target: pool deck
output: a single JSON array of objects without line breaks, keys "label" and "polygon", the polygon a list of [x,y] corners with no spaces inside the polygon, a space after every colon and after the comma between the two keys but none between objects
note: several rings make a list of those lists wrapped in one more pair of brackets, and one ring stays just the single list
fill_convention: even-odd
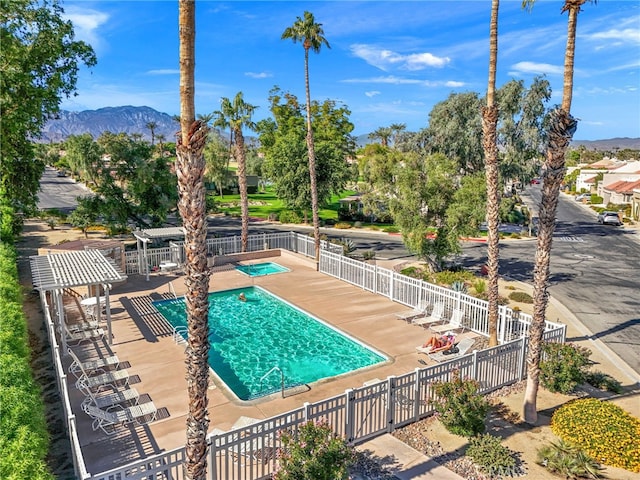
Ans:
[{"label": "pool deck", "polygon": [[[178,296],[185,294],[184,275],[176,272],[159,272],[151,275],[147,282],[144,276],[130,276],[125,284],[114,286],[110,297],[114,342],[108,347],[105,342],[85,343],[73,349],[77,352],[92,356],[116,353],[132,377],[130,385],[152,400],[159,410],[158,418],[154,422],[140,426],[119,427],[115,435],[107,436],[100,430],[92,431],[90,418],[79,407],[84,396],[70,383],[69,389],[86,466],[90,473],[97,473],[125,465],[137,459],[184,446],[188,403],[185,375],[184,346],[174,343],[171,329],[151,306],[150,301],[169,297],[171,285]],[[283,255],[244,263],[275,262],[290,269],[287,273],[255,277],[249,277],[230,267],[213,273],[210,280],[210,291],[258,285],[390,357],[387,363],[334,378],[313,383],[310,390],[282,399],[278,393],[263,399],[245,402],[232,398],[221,385],[213,381],[209,390],[209,429],[218,428],[227,431],[240,416],[265,418],[300,407],[305,402],[313,402],[342,393],[347,389],[361,386],[365,381],[405,373],[421,366],[417,359],[427,360],[426,355],[418,355],[414,348],[430,336],[426,330],[397,319],[394,314],[410,309],[388,299],[317,272],[314,261],[282,250]],[[66,368],[71,360],[67,357],[63,361]]]}]

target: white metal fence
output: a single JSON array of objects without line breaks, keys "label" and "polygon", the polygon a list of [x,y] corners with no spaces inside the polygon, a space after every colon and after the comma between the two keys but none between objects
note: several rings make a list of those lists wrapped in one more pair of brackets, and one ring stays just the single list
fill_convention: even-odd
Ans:
[{"label": "white metal fence", "polygon": [[[276,467],[276,452],[280,445],[278,432],[285,430],[296,432],[299,427],[308,421],[323,421],[331,425],[335,432],[352,444],[360,443],[431,415],[434,411],[431,401],[435,399],[432,383],[451,380],[455,371],[465,378],[472,378],[478,381],[481,393],[487,393],[522,379],[524,374],[527,341],[524,337],[487,350],[474,352],[465,356],[443,363],[409,372],[400,376],[391,376],[377,383],[347,390],[342,394],[313,403],[305,403],[300,408],[265,419],[249,426],[222,433],[209,435],[208,478],[214,480],[256,480],[270,478]],[[177,449],[93,476],[95,480],[151,479],[183,479],[182,463],[185,457],[184,446]],[[545,339],[552,341],[561,339],[553,331],[545,332]]]},{"label": "white metal fence", "polygon": [[[454,372],[479,382],[481,392],[485,393],[524,379],[528,329],[531,321],[530,316],[500,307],[499,346],[469,354],[437,365],[416,369],[403,375],[390,377],[375,384],[347,390],[342,394],[313,403],[305,403],[302,407],[264,420],[247,427],[227,432],[209,435],[208,478],[214,480],[259,480],[269,478],[277,466],[275,454],[279,445],[278,431],[286,429],[294,432],[307,421],[326,421],[336,432],[354,445],[416,421],[433,413],[430,401],[434,399],[433,382],[450,380]],[[447,310],[461,309],[465,312],[464,323],[470,330],[486,335],[488,330],[486,302],[473,297],[342,256],[340,246],[323,242],[319,271],[413,308],[424,302],[432,303],[443,302]],[[75,419],[69,403],[65,376],[50,314],[45,307],[45,313],[74,455],[73,460],[78,478],[96,480],[156,480],[184,478],[185,446],[97,474],[87,474],[75,426]],[[281,248],[315,257],[313,238],[294,233],[251,235],[249,242],[249,252],[269,248]],[[152,266],[164,261],[183,260],[184,246],[176,242],[168,248],[148,250],[147,257]],[[207,240],[208,253],[216,255],[237,253],[241,251],[239,237]],[[545,341],[562,342],[565,338],[565,325],[546,322],[544,337]],[[140,260],[137,252],[127,252],[127,273],[138,273]],[[47,307],[46,297],[42,296],[43,306]]]},{"label": "white metal fence", "polygon": [[[315,243],[312,237],[291,232],[250,235],[248,239],[247,252],[251,252],[272,249],[283,249],[302,254],[309,257],[315,257]],[[170,247],[154,248],[146,249],[147,265],[150,270],[164,262],[173,262],[181,264],[185,262],[184,242],[171,242]],[[206,239],[207,255],[212,256],[242,253],[241,236],[229,236],[231,237],[211,238]],[[126,251],[125,256],[125,266],[127,274],[145,274],[143,254],[137,251]],[[321,251],[330,252],[337,254],[342,254],[342,246],[321,240]]]}]

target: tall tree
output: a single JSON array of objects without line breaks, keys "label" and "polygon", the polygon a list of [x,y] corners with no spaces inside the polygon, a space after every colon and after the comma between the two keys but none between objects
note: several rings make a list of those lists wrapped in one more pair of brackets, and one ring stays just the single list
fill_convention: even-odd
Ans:
[{"label": "tall tree", "polygon": [[222,137],[216,132],[211,132],[203,153],[204,155],[206,164],[205,177],[208,181],[212,181],[216,184],[220,197],[223,198],[223,189],[226,185],[227,179],[227,165],[229,154],[226,144]]},{"label": "tall tree", "polygon": [[155,131],[157,127],[158,126],[156,122],[151,121],[146,123],[146,128],[150,129],[151,137],[151,145],[154,146],[156,136],[155,135]]},{"label": "tall tree", "polygon": [[[289,207],[306,213],[311,206],[309,200],[311,191],[306,141],[305,121],[297,97],[288,93],[283,94],[276,88],[270,93],[271,109],[275,119],[260,120],[258,127],[261,149],[264,154],[263,173],[272,181],[277,196]],[[350,134],[354,128],[349,119],[350,112],[346,107],[337,105],[334,101],[326,100],[320,106],[313,102],[311,108],[315,134],[317,173],[316,185],[319,205],[328,202],[332,194],[340,192],[344,188],[349,175],[346,159],[354,155],[355,141]]]},{"label": "tall tree", "polygon": [[[570,113],[572,98],[576,32],[578,15],[583,5],[591,0],[565,0],[560,13],[568,12],[567,40],[564,61],[563,92],[561,106],[551,112],[547,147],[543,169],[542,199],[539,208],[539,224],[534,267],[533,318],[530,328],[527,357],[527,381],[524,398],[523,417],[526,422],[532,424],[537,421],[537,395],[539,383],[541,349],[545,323],[545,318],[548,299],[548,286],[550,257],[552,245],[552,238],[555,228],[555,220],[560,188],[565,172],[565,154],[577,127],[577,121]],[[532,7],[534,0],[523,0],[522,7]]]},{"label": "tall tree", "polygon": [[391,127],[380,127],[373,132],[369,133],[368,138],[374,140],[379,139],[383,147],[387,147],[390,139],[393,135],[393,131]]},{"label": "tall tree", "polygon": [[40,178],[44,170],[44,163],[35,156],[32,139],[37,138],[44,123],[59,112],[59,105],[63,97],[68,97],[75,91],[80,63],[91,67],[97,62],[92,48],[83,42],[74,40],[74,31],[72,23],[63,19],[64,12],[58,0],[43,2],[35,0],[1,2],[0,15],[0,103],[2,107],[2,120],[0,124],[0,204],[20,212],[28,213],[35,208]]},{"label": "tall tree", "polygon": [[244,101],[242,92],[238,92],[232,101],[226,97],[221,98],[221,110],[214,112],[216,119],[215,124],[224,128],[230,128],[234,139],[233,146],[234,156],[238,165],[237,173],[241,203],[241,244],[242,252],[246,252],[248,244],[249,218],[247,184],[246,169],[246,153],[244,141],[243,128],[247,128],[254,131],[256,127],[252,119],[252,115],[257,107]]},{"label": "tall tree", "polygon": [[205,190],[203,179],[205,164],[203,153],[208,132],[206,124],[195,120],[194,87],[195,45],[195,0],[179,0],[180,123],[181,129],[176,148],[176,171],[178,179],[179,197],[178,206],[185,232],[186,270],[185,284],[187,289],[185,297],[188,327],[188,342],[186,350],[186,373],[189,402],[189,409],[186,424],[186,478],[190,480],[205,480],[207,467],[207,444],[206,439],[209,422],[207,407],[208,403],[207,391],[209,376],[208,356],[210,347],[208,337],[208,301],[209,273],[206,256],[206,216]]},{"label": "tall tree", "polygon": [[489,346],[497,346],[498,296],[499,238],[499,193],[497,135],[498,111],[495,100],[498,41],[498,22],[499,0],[492,0],[490,23],[489,69],[486,105],[482,110],[483,146],[485,161],[485,168],[487,199],[486,213],[487,229],[487,267],[488,289],[488,320]]},{"label": "tall tree", "polygon": [[316,163],[313,132],[311,120],[311,103],[308,62],[309,58],[309,50],[313,50],[316,54],[320,52],[322,45],[325,45],[330,48],[328,41],[324,38],[324,32],[321,23],[316,23],[312,13],[305,11],[302,18],[298,17],[291,27],[286,28],[282,35],[281,39],[291,39],[295,43],[301,40],[305,54],[305,60],[304,64],[307,120],[307,144],[309,164],[309,171],[311,186],[311,198],[315,248],[316,269],[319,270],[320,244],[319,219],[319,213],[316,171]]}]

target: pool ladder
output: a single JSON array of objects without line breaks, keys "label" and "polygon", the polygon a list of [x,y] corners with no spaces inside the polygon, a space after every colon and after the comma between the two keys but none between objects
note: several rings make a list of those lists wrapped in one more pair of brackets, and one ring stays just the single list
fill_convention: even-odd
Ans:
[{"label": "pool ladder", "polygon": [[173,328],[172,338],[177,345],[187,344],[187,339],[186,341],[188,331],[188,327],[184,326],[177,326]]},{"label": "pool ladder", "polygon": [[260,391],[262,387],[262,382],[272,373],[276,371],[280,372],[281,380],[281,392],[282,398],[284,398],[284,394],[285,382],[284,374],[281,369],[277,366],[274,366],[265,374],[261,377],[260,382]]}]

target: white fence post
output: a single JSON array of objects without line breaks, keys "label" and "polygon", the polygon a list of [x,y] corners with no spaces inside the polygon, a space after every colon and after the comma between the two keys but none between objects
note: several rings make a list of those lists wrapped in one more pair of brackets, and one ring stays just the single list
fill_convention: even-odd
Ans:
[{"label": "white fence post", "polygon": [[350,443],[354,441],[355,422],[353,389],[346,389],[345,392],[345,437],[347,442]]},{"label": "white fence post", "polygon": [[526,376],[525,370],[526,360],[526,353],[527,339],[528,337],[523,335],[521,338],[522,344],[520,351],[519,368],[520,374],[520,378],[521,380],[525,378]]},{"label": "white fence post", "polygon": [[478,352],[477,350],[473,350],[472,355],[473,355],[472,360],[472,378],[477,381],[478,361],[478,355],[477,357]]},{"label": "white fence post", "polygon": [[394,300],[393,294],[394,290],[394,283],[395,273],[392,269],[391,272],[389,282],[389,298],[392,300]]}]

